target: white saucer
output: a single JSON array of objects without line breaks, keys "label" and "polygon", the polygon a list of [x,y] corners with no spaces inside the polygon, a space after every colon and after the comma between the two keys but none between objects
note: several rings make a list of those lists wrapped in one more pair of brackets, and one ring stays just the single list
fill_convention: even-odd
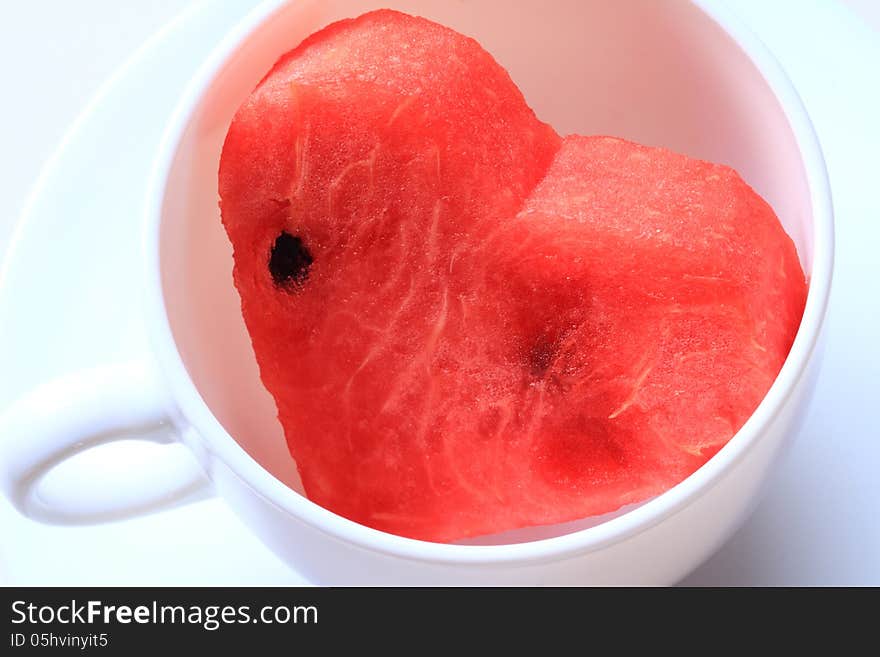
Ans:
[{"label": "white saucer", "polygon": [[[880,37],[835,3],[763,2],[759,0],[731,0],[787,67],[814,120],[828,160],[838,224],[837,269],[824,371],[806,424],[749,522],[722,550],[684,582],[691,585],[840,584],[880,584],[880,445],[873,413],[880,397],[880,302],[876,244],[880,242],[880,216],[875,161],[880,149],[880,91],[875,83],[880,64]],[[194,7],[145,45],[111,80],[76,123],[38,181],[3,264],[0,291],[0,408],[34,385],[71,370],[138,355],[146,349],[137,297],[139,212],[147,171],[164,122],[190,75],[219,38],[253,3],[249,0],[232,0]],[[13,584],[52,585],[229,585],[306,583],[258,542],[222,502],[214,499],[144,518],[93,527],[49,527],[25,520],[0,499],[0,579]],[[107,467],[134,459],[103,459]],[[9,291],[29,290],[25,300]],[[819,34],[823,48],[814,47]]]}]

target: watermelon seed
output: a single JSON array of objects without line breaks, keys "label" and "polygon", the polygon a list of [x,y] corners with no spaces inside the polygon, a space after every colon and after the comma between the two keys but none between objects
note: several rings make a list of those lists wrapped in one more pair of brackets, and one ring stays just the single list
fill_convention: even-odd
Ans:
[{"label": "watermelon seed", "polygon": [[292,235],[286,231],[282,231],[273,244],[270,255],[268,266],[274,282],[278,287],[291,288],[302,285],[308,277],[309,268],[313,262],[313,257],[299,236]]}]

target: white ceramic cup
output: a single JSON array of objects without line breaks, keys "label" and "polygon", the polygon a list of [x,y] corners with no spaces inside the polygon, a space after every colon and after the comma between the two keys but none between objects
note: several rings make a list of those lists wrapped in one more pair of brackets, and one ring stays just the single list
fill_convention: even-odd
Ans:
[{"label": "white ceramic cup", "polygon": [[[833,224],[829,190],[821,152],[807,116],[790,82],[761,43],[714,0],[656,2],[589,0],[448,2],[444,0],[388,0],[379,4],[429,17],[477,38],[512,75],[539,116],[562,132],[617,135],[734,166],[772,205],[797,246],[810,286],[803,322],[784,367],[754,415],[719,453],[685,481],[646,503],[601,518],[514,532],[455,545],[435,544],[395,536],[348,521],[305,498],[270,397],[261,384],[231,276],[231,248],[220,223],[217,205],[217,168],[223,140],[234,111],[276,59],[310,33],[336,19],[354,16],[379,5],[368,0],[273,0],[260,6],[228,35],[197,74],[171,120],[157,156],[145,210],[146,316],[153,349],[137,362],[73,374],[29,393],[3,415],[0,474],[5,492],[22,513],[43,521],[75,523],[109,520],[156,509],[212,491],[221,496],[276,554],[317,583],[552,584],[663,584],[675,582],[717,549],[750,512],[772,463],[802,417],[817,371],[833,263]],[[41,479],[55,465],[87,447],[134,435],[160,440],[176,437],[196,458],[168,458],[163,467],[128,473],[110,486],[107,472],[84,472],[55,496],[41,490]]]}]

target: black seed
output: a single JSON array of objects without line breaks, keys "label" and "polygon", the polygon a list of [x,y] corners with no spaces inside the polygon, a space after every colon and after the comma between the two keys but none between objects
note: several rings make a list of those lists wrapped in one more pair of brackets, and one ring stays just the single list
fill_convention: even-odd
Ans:
[{"label": "black seed", "polygon": [[284,230],[277,238],[271,250],[268,267],[275,284],[282,287],[289,288],[302,285],[308,277],[309,269],[314,259],[300,237],[291,235]]}]

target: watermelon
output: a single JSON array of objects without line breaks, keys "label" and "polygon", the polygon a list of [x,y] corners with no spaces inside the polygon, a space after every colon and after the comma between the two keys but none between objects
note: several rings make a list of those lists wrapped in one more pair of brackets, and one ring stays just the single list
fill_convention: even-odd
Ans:
[{"label": "watermelon", "polygon": [[701,466],[738,430],[766,393],[789,351],[803,308],[807,286],[793,244],[766,203],[730,168],[608,137],[561,137],[536,117],[504,69],[473,40],[427,20],[383,9],[325,27],[281,58],[239,109],[226,136],[218,174],[222,220],[234,250],[233,276],[264,384],[273,397],[308,498],[345,517],[397,535],[442,542],[532,525],[562,522],[607,512],[665,491]]}]

